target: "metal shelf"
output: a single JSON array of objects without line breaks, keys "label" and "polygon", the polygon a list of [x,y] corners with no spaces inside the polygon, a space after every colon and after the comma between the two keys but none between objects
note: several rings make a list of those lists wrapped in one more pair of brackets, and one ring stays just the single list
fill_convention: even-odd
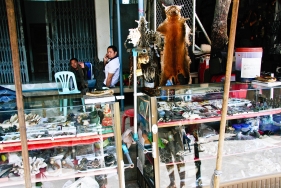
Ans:
[{"label": "metal shelf", "polygon": [[[38,140],[29,141],[27,142],[28,146],[28,150],[42,149],[46,149],[50,148],[59,147],[73,146],[80,145],[89,144],[100,141],[100,138],[104,138],[113,137],[115,133],[110,133],[101,135],[81,136],[78,136],[63,138],[56,137],[52,139]],[[10,143],[1,143],[0,146],[0,153],[13,152],[17,151],[21,151],[22,149],[20,139],[19,141]]]},{"label": "metal shelf", "polygon": [[[166,122],[159,122],[158,125],[159,128],[166,127],[176,126],[180,125],[197,124],[203,123],[220,121],[221,119],[221,117],[214,117],[210,118],[200,119],[189,120],[185,120]],[[260,116],[270,115],[275,114],[281,113],[281,108],[276,108],[278,109],[273,109],[265,110],[257,112],[251,112],[240,114],[235,114],[230,116],[228,115],[226,119],[227,120],[239,119],[246,118],[250,118]]]}]

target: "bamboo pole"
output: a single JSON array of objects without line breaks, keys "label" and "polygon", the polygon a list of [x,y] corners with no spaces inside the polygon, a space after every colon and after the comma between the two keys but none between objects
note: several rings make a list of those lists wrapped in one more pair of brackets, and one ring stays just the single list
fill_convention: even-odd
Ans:
[{"label": "bamboo pole", "polygon": [[20,70],[19,50],[18,47],[17,32],[15,17],[14,3],[13,0],[6,0],[7,17],[8,21],[9,32],[10,38],[10,42],[12,55],[12,59],[14,74],[14,80],[16,93],[16,97],[18,114],[19,125],[20,135],[22,150],[23,163],[24,167],[24,172],[25,186],[26,188],[30,188],[32,187],[31,182],[30,170],[29,161],[28,149],[26,131],[23,100],[22,93],[22,88]]},{"label": "bamboo pole", "polygon": [[[160,175],[160,166],[159,155],[158,138],[158,129],[154,132],[153,130],[153,148],[152,146],[153,151],[154,165],[154,169],[155,175],[154,173],[155,183],[154,181],[155,188],[160,188],[160,180],[161,182]],[[151,122],[151,126],[153,126],[157,125],[157,101],[156,97],[152,97],[151,100],[151,114],[152,112],[151,118],[152,118]]]},{"label": "bamboo pole", "polygon": [[124,164],[122,150],[122,141],[121,137],[122,133],[121,132],[120,121],[120,117],[119,102],[115,102],[114,105],[114,123],[115,135],[116,149],[117,159],[117,163],[118,169],[117,167],[119,182],[119,188],[125,188],[124,173]]},{"label": "bamboo pole", "polygon": [[218,150],[216,162],[216,167],[214,179],[214,186],[215,188],[219,188],[220,178],[220,173],[222,165],[222,154],[224,142],[225,133],[226,119],[228,103],[229,92],[230,88],[231,73],[232,65],[233,58],[234,46],[236,31],[237,19],[239,3],[239,0],[233,0],[232,15],[231,19],[230,34],[228,47],[227,62],[225,78],[224,90],[223,101],[222,111],[220,127],[219,141],[218,146]]}]

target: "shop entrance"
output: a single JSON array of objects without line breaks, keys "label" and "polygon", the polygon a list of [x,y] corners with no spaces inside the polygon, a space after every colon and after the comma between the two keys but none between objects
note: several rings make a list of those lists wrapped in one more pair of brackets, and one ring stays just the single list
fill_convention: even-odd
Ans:
[{"label": "shop entrance", "polygon": [[33,70],[31,70],[32,74],[32,81],[47,81],[48,79],[48,59],[47,50],[46,31],[46,27],[45,23],[41,23],[43,24],[30,24],[30,31],[31,51],[32,49],[31,58],[33,59],[31,67],[33,67]]}]

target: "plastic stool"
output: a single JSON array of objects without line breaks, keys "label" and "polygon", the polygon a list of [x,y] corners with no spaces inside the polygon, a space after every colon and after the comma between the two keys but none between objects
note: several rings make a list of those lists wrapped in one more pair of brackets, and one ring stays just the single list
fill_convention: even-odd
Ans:
[{"label": "plastic stool", "polygon": [[125,130],[125,122],[127,117],[131,118],[130,119],[130,126],[133,126],[134,120],[134,109],[129,109],[125,111],[124,112],[124,113],[122,117],[122,130],[121,130],[123,134]]},{"label": "plastic stool", "polygon": [[[122,134],[125,130],[125,122],[127,117],[131,118],[130,119],[130,126],[134,126],[134,109],[129,109],[125,111],[122,117]],[[139,114],[137,116],[137,121],[138,123],[142,123],[144,127],[145,126],[146,126],[147,121],[146,120],[146,119]]]}]

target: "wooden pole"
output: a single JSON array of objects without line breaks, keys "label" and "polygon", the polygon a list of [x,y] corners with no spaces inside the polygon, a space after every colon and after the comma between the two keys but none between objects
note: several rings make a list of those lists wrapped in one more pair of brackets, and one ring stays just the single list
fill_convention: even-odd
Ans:
[{"label": "wooden pole", "polygon": [[[155,188],[160,188],[161,179],[160,178],[160,162],[158,142],[158,130],[154,132],[152,129],[153,135],[153,143],[152,149],[154,150],[153,154],[154,162],[154,172],[155,183],[154,181]],[[156,97],[152,97],[151,100],[151,114],[152,112],[151,119],[151,126],[157,125],[157,101]]]},{"label": "wooden pole", "polygon": [[119,188],[125,188],[124,168],[124,164],[122,150],[122,141],[121,137],[122,133],[121,132],[120,121],[120,117],[119,102],[115,102],[114,105],[114,121],[115,137],[116,147],[117,163],[118,169],[117,167],[119,182]]},{"label": "wooden pole", "polygon": [[226,119],[228,105],[228,101],[230,86],[231,74],[233,58],[234,47],[236,31],[237,19],[239,3],[239,0],[233,0],[232,15],[231,19],[230,34],[228,47],[227,62],[225,78],[224,91],[223,100],[222,113],[221,117],[220,130],[218,148],[216,163],[216,169],[214,179],[214,186],[215,188],[219,188],[220,173],[222,164],[222,154],[224,142],[225,133]]},{"label": "wooden pole", "polygon": [[26,130],[23,101],[22,92],[22,88],[20,70],[20,66],[19,51],[18,46],[17,31],[15,17],[14,4],[13,0],[6,0],[6,6],[8,23],[10,39],[11,49],[12,55],[12,59],[14,74],[14,79],[16,95],[17,106],[18,114],[19,125],[20,135],[22,150],[23,163],[24,167],[24,172],[25,186],[26,188],[30,188],[32,187],[31,182],[30,169],[29,160]]}]

